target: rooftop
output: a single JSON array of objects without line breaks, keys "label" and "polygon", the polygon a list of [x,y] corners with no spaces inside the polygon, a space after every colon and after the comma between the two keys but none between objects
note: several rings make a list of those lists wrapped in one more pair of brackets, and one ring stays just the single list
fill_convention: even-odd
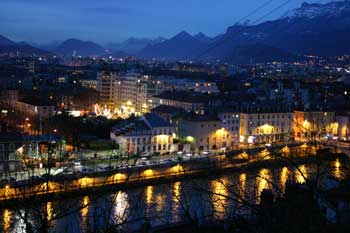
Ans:
[{"label": "rooftop", "polygon": [[152,113],[148,113],[144,115],[143,118],[148,126],[152,128],[161,127],[169,127],[173,126],[162,118],[155,114]]},{"label": "rooftop", "polygon": [[197,93],[193,93],[184,91],[166,91],[154,97],[165,99],[175,100],[178,101],[190,103],[205,103],[209,101],[208,95],[201,94]]}]

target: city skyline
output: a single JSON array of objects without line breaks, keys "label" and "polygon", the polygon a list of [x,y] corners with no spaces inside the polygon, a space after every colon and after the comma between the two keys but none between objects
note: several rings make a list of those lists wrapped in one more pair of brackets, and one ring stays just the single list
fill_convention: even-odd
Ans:
[{"label": "city skyline", "polygon": [[[101,2],[87,1],[85,5],[78,1],[73,2],[67,1],[53,2],[29,1],[10,1],[6,0],[2,3],[3,7],[0,10],[0,25],[2,29],[0,33],[16,41],[24,41],[38,43],[49,43],[53,41],[60,41],[70,38],[93,41],[103,44],[114,42],[120,42],[131,37],[142,38],[171,37],[184,30],[192,34],[202,32],[210,36],[215,36],[226,31],[226,28],[238,22],[242,23],[246,20],[253,22],[265,15],[269,14],[264,20],[269,20],[279,18],[289,10],[300,6],[303,0],[291,1],[273,0],[262,2],[255,0],[236,2],[225,0],[217,4],[210,0],[202,1],[195,0],[189,1],[164,1],[154,0],[146,2],[130,1],[126,2],[112,1],[105,1]],[[306,1],[312,3],[325,3],[329,0],[317,1]],[[285,3],[287,3],[271,14],[269,12]],[[196,12],[192,11],[198,6],[202,7]]]}]

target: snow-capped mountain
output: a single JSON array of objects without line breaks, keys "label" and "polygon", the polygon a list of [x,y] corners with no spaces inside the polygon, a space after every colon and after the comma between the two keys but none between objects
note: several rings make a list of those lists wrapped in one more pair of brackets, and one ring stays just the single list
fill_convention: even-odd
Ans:
[{"label": "snow-capped mountain", "polygon": [[307,18],[311,19],[319,17],[338,17],[344,14],[346,14],[350,13],[350,0],[345,0],[347,1],[340,1],[330,2],[325,4],[313,3],[308,3],[304,2],[301,6],[301,7],[290,11],[285,14],[282,18],[290,18],[288,19],[297,18]]},{"label": "snow-capped mountain", "polygon": [[[287,53],[299,55],[333,56],[350,54],[350,0],[340,1],[323,4],[312,4],[304,3],[298,8],[281,18],[255,25],[235,25],[228,28],[225,34],[222,35],[219,40],[216,40],[215,45],[209,44],[209,48],[203,48],[199,59],[217,59],[233,61],[235,56],[237,47],[256,47],[256,45],[264,46],[276,49],[271,51],[275,51],[282,55],[284,50]],[[255,59],[247,56],[247,60]],[[194,59],[199,55],[193,54]],[[266,49],[262,50],[266,52],[270,50],[265,48]],[[270,57],[276,57],[275,55]],[[268,56],[263,57],[268,58]]]}]

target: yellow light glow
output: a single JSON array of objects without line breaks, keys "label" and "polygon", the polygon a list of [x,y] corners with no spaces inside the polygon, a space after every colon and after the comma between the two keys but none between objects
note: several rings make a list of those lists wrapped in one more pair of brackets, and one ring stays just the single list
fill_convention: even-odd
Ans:
[{"label": "yellow light glow", "polygon": [[259,127],[260,133],[261,134],[272,134],[273,132],[274,127],[273,126],[268,124],[265,124]]},{"label": "yellow light glow", "polygon": [[336,158],[336,162],[335,160],[334,164],[333,174],[336,178],[341,179],[342,177],[342,173],[340,167],[341,169],[341,163],[338,158],[337,160]]},{"label": "yellow light glow", "polygon": [[310,122],[307,121],[309,120],[304,120],[302,124],[302,126],[305,130],[309,130],[310,128]]},{"label": "yellow light glow", "polygon": [[215,215],[217,218],[222,219],[225,217],[225,212],[227,209],[228,188],[228,183],[229,183],[227,178],[220,178],[222,179],[212,181],[212,192],[211,199],[213,207],[214,207]]},{"label": "yellow light glow", "polygon": [[239,195],[241,200],[244,200],[246,191],[246,183],[247,177],[246,173],[242,173],[241,175],[240,173],[239,180],[239,194],[241,195]]},{"label": "yellow light glow", "polygon": [[170,168],[170,172],[173,173],[179,173],[184,172],[184,170],[182,166],[178,164],[179,165],[173,166],[174,167]]},{"label": "yellow light glow", "polygon": [[246,138],[242,135],[240,135],[239,139],[240,143],[243,143],[245,139]]},{"label": "yellow light glow", "polygon": [[88,196],[85,196],[82,201],[81,204],[82,210],[81,208],[81,213],[82,217],[86,217],[88,215],[89,207],[90,200]]},{"label": "yellow light glow", "polygon": [[175,182],[173,186],[173,200],[176,204],[177,203],[180,201],[181,187],[181,182],[179,181],[177,182]]},{"label": "yellow light glow", "polygon": [[167,135],[157,135],[156,138],[156,143],[159,144],[167,144],[169,140],[169,137],[171,136]]},{"label": "yellow light glow", "polygon": [[86,187],[92,184],[93,182],[93,178],[85,177],[84,178],[80,178],[78,181],[78,183],[80,186],[81,187]]},{"label": "yellow light glow", "polygon": [[286,146],[282,148],[281,151],[284,155],[286,155],[290,154],[290,148],[287,146]]},{"label": "yellow light glow", "polygon": [[307,178],[308,178],[308,172],[306,167],[304,166],[306,165],[300,165],[299,167],[298,165],[298,168],[295,172],[295,180],[299,183],[305,183]]},{"label": "yellow light glow", "polygon": [[257,187],[257,192],[256,194],[257,198],[257,203],[261,202],[260,201],[260,197],[261,193],[264,189],[271,189],[271,178],[270,171],[267,169],[261,169],[256,179]]},{"label": "yellow light glow", "polygon": [[47,221],[51,221],[53,217],[54,210],[53,207],[52,202],[47,202],[46,208],[47,214]]},{"label": "yellow light glow", "polygon": [[9,233],[11,229],[11,224],[12,214],[10,210],[6,209],[3,212],[3,222],[2,220],[3,229],[5,233]]},{"label": "yellow light glow", "polygon": [[195,143],[195,138],[191,136],[187,136],[186,139],[187,142],[192,144]]},{"label": "yellow light glow", "polygon": [[152,202],[153,196],[153,186],[147,186],[146,191],[146,202],[149,206]]},{"label": "yellow light glow", "polygon": [[126,174],[118,173],[114,175],[113,178],[114,182],[124,182],[125,181],[127,177]]},{"label": "yellow light glow", "polygon": [[287,167],[283,167],[281,171],[280,178],[280,183],[283,193],[285,190],[286,183],[288,179],[289,171]]},{"label": "yellow light glow", "polygon": [[147,177],[146,178],[155,176],[155,171],[151,169],[148,169],[142,172],[142,174],[143,177]]},{"label": "yellow light glow", "polygon": [[242,159],[248,159],[249,157],[249,155],[245,152],[238,154],[237,158]]}]

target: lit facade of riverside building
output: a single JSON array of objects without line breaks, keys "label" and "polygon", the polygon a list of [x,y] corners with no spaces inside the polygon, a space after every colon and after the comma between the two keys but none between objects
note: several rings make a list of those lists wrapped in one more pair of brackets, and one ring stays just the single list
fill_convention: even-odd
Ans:
[{"label": "lit facade of riverside building", "polygon": [[240,113],[240,140],[239,138],[241,144],[266,143],[281,142],[285,142],[293,139],[293,112],[254,112],[250,113]]},{"label": "lit facade of riverside building", "polygon": [[173,138],[174,129],[172,125],[161,118],[155,114],[147,113],[141,117],[136,120],[130,121],[128,119],[112,128],[110,135],[111,139],[117,143],[124,154],[142,154],[140,153],[152,154],[156,153],[163,154],[168,153],[174,151]]},{"label": "lit facade of riverside building", "polygon": [[311,111],[306,112],[304,111],[295,111],[294,116],[294,123],[295,121],[294,130],[296,140],[304,140],[310,138],[320,139],[321,138],[337,136],[339,124],[336,120],[335,112]]},{"label": "lit facade of riverside building", "polygon": [[233,146],[233,140],[232,135],[227,129],[223,127],[221,120],[217,116],[211,115],[202,115],[191,115],[182,119],[178,120],[177,135],[186,142],[191,144],[194,150],[224,150]]}]

